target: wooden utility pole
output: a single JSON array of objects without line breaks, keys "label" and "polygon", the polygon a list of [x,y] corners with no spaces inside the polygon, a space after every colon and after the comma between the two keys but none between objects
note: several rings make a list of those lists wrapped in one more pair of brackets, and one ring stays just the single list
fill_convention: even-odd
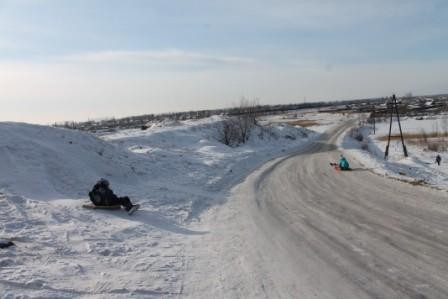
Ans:
[{"label": "wooden utility pole", "polygon": [[404,139],[401,126],[399,113],[398,106],[398,105],[395,94],[394,94],[390,102],[390,112],[391,110],[390,119],[390,123],[389,130],[388,141],[385,152],[385,157],[383,158],[387,159],[389,153],[389,149],[391,136],[391,133],[394,111],[396,114],[402,143],[404,156],[408,158],[408,154],[407,149],[404,143]]}]

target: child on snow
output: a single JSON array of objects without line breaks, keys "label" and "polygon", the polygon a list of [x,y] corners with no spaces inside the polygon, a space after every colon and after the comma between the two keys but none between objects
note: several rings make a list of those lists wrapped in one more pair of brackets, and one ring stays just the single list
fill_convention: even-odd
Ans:
[{"label": "child on snow", "polygon": [[349,170],[350,168],[349,169],[349,164],[346,158],[345,158],[342,154],[339,162],[339,166],[341,170]]},{"label": "child on snow", "polygon": [[122,197],[117,197],[109,187],[109,182],[105,179],[101,178],[94,186],[92,190],[89,194],[90,199],[94,205],[99,206],[105,206],[120,205],[124,207],[126,211],[130,211],[135,205],[132,204],[128,196]]}]

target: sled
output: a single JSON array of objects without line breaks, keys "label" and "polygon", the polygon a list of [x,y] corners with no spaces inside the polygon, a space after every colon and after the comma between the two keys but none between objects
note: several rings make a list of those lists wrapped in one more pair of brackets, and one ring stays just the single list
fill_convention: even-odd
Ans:
[{"label": "sled", "polygon": [[88,209],[99,209],[112,210],[116,210],[121,209],[121,206],[119,205],[109,205],[107,206],[95,205],[92,203],[88,203],[90,204],[83,204],[82,207]]},{"label": "sled", "polygon": [[340,171],[349,171],[353,170],[351,168],[345,169],[341,169],[338,163],[331,163],[330,161],[330,164],[335,170]]},{"label": "sled", "polygon": [[0,240],[0,249],[2,249],[12,246],[16,245],[10,240],[2,239],[0,239]]}]

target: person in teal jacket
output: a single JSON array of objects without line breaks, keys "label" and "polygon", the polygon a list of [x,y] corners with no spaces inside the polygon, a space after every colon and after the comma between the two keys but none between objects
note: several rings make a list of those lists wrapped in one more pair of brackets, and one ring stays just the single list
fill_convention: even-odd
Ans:
[{"label": "person in teal jacket", "polygon": [[349,164],[346,158],[345,158],[342,154],[339,162],[339,166],[341,170],[349,170],[350,168],[349,169]]}]

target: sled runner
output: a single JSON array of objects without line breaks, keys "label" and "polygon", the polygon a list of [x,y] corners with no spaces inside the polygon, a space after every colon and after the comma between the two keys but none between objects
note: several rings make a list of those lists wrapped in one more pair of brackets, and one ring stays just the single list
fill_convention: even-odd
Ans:
[{"label": "sled runner", "polygon": [[[121,209],[121,206],[119,205],[111,205],[107,206],[103,205],[95,205],[91,203],[87,204],[83,204],[82,207],[88,209],[96,209],[113,210],[117,210]],[[140,205],[138,204],[134,205],[133,205],[131,209],[128,211],[127,211],[129,215],[131,215],[140,208]]]},{"label": "sled runner", "polygon": [[341,170],[338,164],[336,163],[330,163],[330,167],[331,165],[335,170],[340,171]]},{"label": "sled runner", "polygon": [[352,170],[351,168],[343,169],[342,170],[338,163],[334,163],[330,162],[330,166],[332,166],[335,170],[340,171],[348,171]]},{"label": "sled runner", "polygon": [[121,206],[119,205],[115,205],[105,206],[95,205],[91,203],[87,204],[83,204],[82,207],[88,209],[99,209],[114,210],[121,209]]},{"label": "sled runner", "polygon": [[135,204],[128,212],[129,215],[131,215],[140,208],[140,205],[139,204]]}]

